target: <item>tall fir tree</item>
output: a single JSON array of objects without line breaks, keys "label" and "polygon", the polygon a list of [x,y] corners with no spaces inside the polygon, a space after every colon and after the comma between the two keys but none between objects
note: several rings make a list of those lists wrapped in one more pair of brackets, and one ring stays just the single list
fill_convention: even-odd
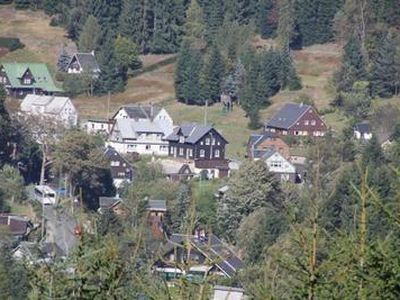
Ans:
[{"label": "tall fir tree", "polygon": [[202,6],[205,17],[206,35],[206,39],[208,43],[212,42],[218,30],[222,26],[224,19],[224,12],[223,1],[217,0],[202,0]]},{"label": "tall fir tree", "polygon": [[93,15],[89,15],[84,25],[81,34],[80,32],[78,47],[81,52],[88,52],[93,51],[98,49],[101,34],[102,34],[100,25],[99,24],[97,20]]},{"label": "tall fir tree", "polygon": [[223,58],[217,46],[212,46],[210,52],[209,56],[208,61],[205,62],[204,69],[202,76],[203,78],[202,89],[202,93],[203,97],[211,103],[219,101],[222,90],[222,85],[224,74],[225,68]]},{"label": "tall fir tree", "polygon": [[122,0],[115,0],[111,1],[107,0],[88,0],[84,2],[85,7],[85,11],[87,15],[93,15],[97,19],[99,24],[103,30],[111,31],[115,36],[117,32],[118,23],[122,8]]},{"label": "tall fir tree", "polygon": [[373,60],[371,79],[371,90],[373,96],[388,97],[392,96],[395,92],[395,88],[397,79],[396,60],[396,49],[394,41],[394,37],[392,33],[388,32],[386,36],[382,40],[378,47],[376,56]]},{"label": "tall fir tree", "polygon": [[259,5],[257,11],[257,17],[256,22],[260,33],[263,38],[270,38],[274,36],[276,32],[278,25],[278,11],[277,2],[274,0],[260,0]]},{"label": "tall fir tree", "polygon": [[11,119],[5,104],[7,93],[4,86],[0,83],[0,166],[10,161],[10,152],[12,132]]},{"label": "tall fir tree", "polygon": [[184,39],[188,40],[193,47],[198,48],[203,48],[204,46],[205,31],[204,18],[203,10],[199,4],[197,0],[192,0],[186,12],[186,21],[184,27],[184,35],[185,33]]},{"label": "tall fir tree", "polygon": [[129,0],[124,0],[121,14],[119,20],[119,27],[118,29],[120,34],[124,37],[128,38],[134,42],[142,48],[143,46],[143,30],[144,22],[143,18],[144,12],[144,0],[135,1]]},{"label": "tall fir tree", "polygon": [[336,75],[336,84],[339,91],[351,91],[355,82],[365,80],[367,76],[365,60],[361,48],[361,43],[358,38],[353,36],[347,43],[344,48],[344,53],[343,55],[341,68]]},{"label": "tall fir tree", "polygon": [[57,63],[57,69],[62,72],[65,72],[67,69],[69,63],[71,59],[71,57],[67,52],[64,46],[63,46],[59,55]]},{"label": "tall fir tree", "polygon": [[125,83],[127,79],[126,68],[118,68],[115,56],[115,50],[114,39],[110,33],[105,38],[104,44],[102,46],[98,56],[98,60],[99,66],[101,71],[99,76],[95,83],[95,93],[100,94],[105,94],[109,92],[113,93],[123,91]]}]

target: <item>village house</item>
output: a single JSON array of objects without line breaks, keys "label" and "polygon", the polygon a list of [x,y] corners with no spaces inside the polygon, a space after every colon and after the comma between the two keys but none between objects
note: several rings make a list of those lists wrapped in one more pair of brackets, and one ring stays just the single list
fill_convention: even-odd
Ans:
[{"label": "village house", "polygon": [[100,197],[99,198],[99,206],[98,211],[101,215],[102,214],[107,211],[110,210],[116,215],[125,215],[125,211],[123,205],[123,199],[122,199],[118,197],[110,197],[102,196]]},{"label": "village house", "polygon": [[296,182],[296,169],[294,165],[280,153],[276,150],[270,149],[265,152],[261,157],[255,160],[261,159],[266,163],[270,172],[274,174],[274,177],[278,180],[282,181],[286,181],[294,183]]},{"label": "village house", "polygon": [[20,109],[23,114],[38,116],[52,120],[58,122],[68,128],[77,126],[78,120],[78,114],[76,109],[71,100],[67,97],[48,96],[40,95],[34,95],[30,94],[25,97],[21,104]]},{"label": "village house", "polygon": [[206,233],[203,229],[197,229],[193,235],[178,234],[174,234],[170,236],[165,247],[163,258],[155,263],[153,268],[155,272],[161,275],[167,280],[172,280],[184,275],[197,278],[202,279],[210,275],[232,278],[238,271],[244,267],[244,262],[225,244],[215,235]]},{"label": "village house", "polygon": [[355,124],[355,125],[353,128],[354,137],[358,140],[362,140],[367,141],[371,139],[372,137],[372,133],[370,124],[366,121],[363,122]]},{"label": "village house", "polygon": [[85,122],[85,123],[83,127],[85,131],[89,134],[101,134],[105,136],[109,135],[113,126],[114,122],[113,120],[90,119],[89,119]]},{"label": "village house", "polygon": [[161,159],[163,160],[158,160],[159,164],[161,165],[163,174],[165,174],[168,179],[172,181],[182,181],[189,180],[194,177],[195,174],[191,167],[193,164],[180,161],[165,159]]},{"label": "village house", "polygon": [[169,143],[169,148],[168,153],[170,157],[181,159],[188,161],[194,161],[195,171],[206,171],[209,177],[224,177],[228,175],[229,168],[227,159],[225,159],[225,149],[228,142],[217,130],[210,126],[193,123],[186,123],[179,126],[174,129],[173,133],[166,138]]},{"label": "village house", "polygon": [[309,105],[303,104],[288,103],[283,106],[276,114],[274,114],[270,120],[265,123],[265,131],[274,133],[285,136],[300,136],[321,137],[325,135],[327,131],[327,127],[325,123],[317,113],[314,108]]},{"label": "village house", "polygon": [[62,250],[57,244],[53,243],[49,243],[45,242],[40,244],[32,242],[22,241],[18,246],[11,251],[11,255],[16,259],[33,264],[49,263],[53,262],[54,258],[66,258],[65,254]]},{"label": "village house", "polygon": [[5,213],[0,215],[0,231],[1,233],[11,237],[16,240],[22,240],[26,238],[34,227],[30,220],[25,217]]},{"label": "village house", "polygon": [[66,69],[68,74],[81,74],[84,72],[88,74],[92,74],[96,78],[100,72],[100,69],[95,57],[94,51],[93,51],[89,53],[75,53],[72,57]]},{"label": "village house", "polygon": [[148,200],[147,208],[146,209],[148,213],[148,215],[147,219],[152,232],[153,236],[159,238],[163,238],[164,236],[164,220],[166,216],[167,211],[166,200]]},{"label": "village house", "polygon": [[152,106],[129,106],[120,107],[113,117],[115,121],[110,133],[108,144],[112,146],[121,153],[135,153],[149,155],[168,156],[168,142],[165,138],[173,132],[173,121],[165,109]]},{"label": "village house", "polygon": [[290,148],[282,139],[278,137],[276,133],[270,132],[269,131],[259,134],[251,134],[247,146],[247,154],[248,158],[253,159],[259,158],[269,150],[273,150],[277,151],[281,154],[286,158],[290,158]]},{"label": "village house", "polygon": [[20,63],[12,62],[10,63],[0,63],[0,81],[5,87],[8,93],[12,97],[22,99],[28,94],[51,95],[63,92],[63,89],[57,88],[45,63]]},{"label": "village house", "polygon": [[135,176],[136,171],[134,167],[120,154],[111,146],[107,146],[104,154],[106,158],[109,162],[114,185],[115,187],[119,188],[123,182],[132,182]]}]

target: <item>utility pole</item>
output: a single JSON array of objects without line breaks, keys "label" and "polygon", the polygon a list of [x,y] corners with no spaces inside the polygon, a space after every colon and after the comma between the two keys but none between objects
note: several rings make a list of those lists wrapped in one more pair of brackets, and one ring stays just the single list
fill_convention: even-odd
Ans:
[{"label": "utility pole", "polygon": [[208,105],[208,101],[207,99],[205,103],[204,116],[204,125],[207,125],[207,113]]}]

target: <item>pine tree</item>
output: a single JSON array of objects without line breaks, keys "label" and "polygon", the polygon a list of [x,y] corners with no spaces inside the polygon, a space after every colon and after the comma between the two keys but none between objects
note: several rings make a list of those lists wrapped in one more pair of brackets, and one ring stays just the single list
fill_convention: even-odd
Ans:
[{"label": "pine tree", "polygon": [[10,159],[10,147],[12,132],[11,124],[11,120],[8,112],[6,108],[5,103],[7,93],[3,85],[0,83],[0,166],[9,161]]},{"label": "pine tree", "polygon": [[100,39],[101,33],[101,28],[97,20],[93,15],[89,15],[88,19],[87,19],[80,35],[79,40],[78,47],[81,52],[88,52],[96,50],[98,50],[99,46]]},{"label": "pine tree", "polygon": [[71,59],[71,57],[67,52],[65,48],[66,47],[62,47],[61,51],[58,58],[57,65],[57,69],[62,72],[68,71],[67,70],[67,68],[69,63]]},{"label": "pine tree", "polygon": [[381,43],[379,44],[376,57],[373,63],[371,81],[371,90],[373,96],[390,97],[395,93],[395,87],[397,79],[396,60],[395,62],[396,52],[396,48],[394,43],[394,39],[393,34],[389,32],[383,39]]},{"label": "pine tree", "polygon": [[204,98],[210,101],[209,103],[217,102],[219,101],[222,89],[222,82],[224,74],[224,63],[223,58],[217,46],[212,46],[210,52],[208,61],[205,64],[203,74],[203,82],[202,86]]},{"label": "pine tree", "polygon": [[276,32],[278,25],[278,11],[276,2],[273,0],[260,0],[259,5],[257,12],[257,25],[259,29],[260,33],[263,38],[269,38],[273,37]]},{"label": "pine tree", "polygon": [[189,42],[185,41],[183,43],[177,59],[175,75],[175,86],[176,94],[178,101],[184,102],[188,104],[204,104],[205,99],[202,99],[201,94],[200,78],[201,72],[203,65],[202,56],[199,50],[191,48]]},{"label": "pine tree", "polygon": [[124,0],[121,15],[119,21],[119,27],[118,29],[120,34],[124,37],[128,38],[134,42],[142,48],[143,46],[143,30],[144,22],[143,18],[144,10],[144,0],[135,1],[129,0]]},{"label": "pine tree", "polygon": [[203,0],[203,4],[202,6],[205,17],[206,33],[206,39],[208,43],[212,43],[213,39],[217,32],[220,27],[222,26],[224,18],[223,1],[217,0]]},{"label": "pine tree", "polygon": [[336,74],[336,78],[337,86],[339,91],[351,91],[355,82],[358,81],[365,80],[366,78],[365,60],[362,53],[361,46],[359,39],[355,37],[351,37],[347,43],[344,48],[344,54],[342,60],[342,65],[340,71]]},{"label": "pine tree", "polygon": [[95,84],[95,93],[100,94],[105,94],[109,92],[118,92],[123,90],[127,78],[126,69],[124,68],[118,68],[115,56],[115,49],[114,40],[110,34],[106,36],[104,44],[102,46],[98,56],[98,61],[101,72]]},{"label": "pine tree", "polygon": [[197,48],[203,48],[205,34],[204,17],[203,11],[199,4],[198,4],[197,0],[192,0],[186,12],[186,21],[184,27],[184,31],[185,35],[184,39],[187,39],[190,43],[192,47]]},{"label": "pine tree", "polygon": [[280,59],[279,59],[282,77],[282,81],[281,84],[282,88],[287,88],[290,90],[298,90],[302,88],[301,81],[298,75],[289,52],[287,51],[281,51],[279,54]]}]

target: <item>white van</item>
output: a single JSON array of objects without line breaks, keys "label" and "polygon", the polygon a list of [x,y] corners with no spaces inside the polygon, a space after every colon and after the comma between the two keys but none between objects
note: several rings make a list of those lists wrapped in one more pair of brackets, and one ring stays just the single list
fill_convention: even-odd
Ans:
[{"label": "white van", "polygon": [[34,191],[36,199],[37,200],[44,205],[54,205],[56,202],[56,193],[53,189],[46,185],[37,185],[36,187],[35,185]]}]

